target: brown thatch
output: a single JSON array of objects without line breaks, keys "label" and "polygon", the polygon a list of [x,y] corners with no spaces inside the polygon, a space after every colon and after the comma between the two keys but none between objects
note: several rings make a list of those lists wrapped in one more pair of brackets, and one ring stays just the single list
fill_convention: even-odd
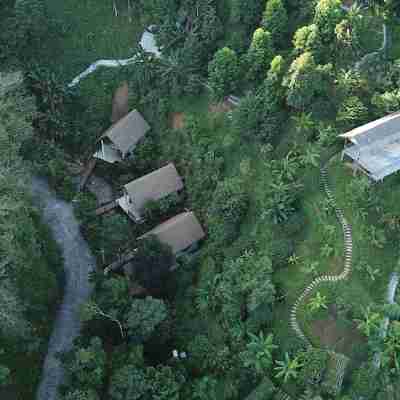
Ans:
[{"label": "brown thatch", "polygon": [[178,191],[183,188],[183,183],[173,163],[167,165],[140,178],[133,181],[124,186],[124,190],[138,213],[141,211],[146,202],[151,201],[149,200],[156,201],[162,199],[170,194]]},{"label": "brown thatch", "polygon": [[137,110],[133,110],[128,114],[113,125],[104,133],[103,138],[107,137],[118,149],[121,153],[123,158],[130,152],[131,152],[140,140],[150,129],[150,127],[143,117]]},{"label": "brown thatch", "polygon": [[193,212],[184,212],[174,217],[163,223],[139,238],[140,239],[146,238],[150,235],[154,235],[163,243],[168,244],[171,248],[173,253],[176,254],[183,251],[203,238],[204,238],[205,234],[199,222]]}]

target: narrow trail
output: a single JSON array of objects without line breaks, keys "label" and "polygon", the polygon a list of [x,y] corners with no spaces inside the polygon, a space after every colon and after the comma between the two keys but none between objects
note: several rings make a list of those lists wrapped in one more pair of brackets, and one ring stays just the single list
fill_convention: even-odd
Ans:
[{"label": "narrow trail", "polygon": [[44,222],[48,224],[56,241],[62,250],[64,260],[65,282],[63,301],[58,311],[52,334],[49,341],[48,350],[44,363],[41,381],[36,396],[36,400],[56,400],[58,396],[58,387],[62,383],[64,375],[62,366],[56,357],[57,353],[70,350],[73,340],[78,336],[80,329],[79,311],[82,304],[86,302],[92,290],[92,286],[89,281],[89,273],[94,270],[95,260],[90,251],[87,244],[80,234],[79,224],[74,215],[72,206],[56,197],[51,191],[45,181],[38,178],[33,178],[31,188],[35,201],[41,205]]},{"label": "narrow trail", "polygon": [[320,173],[321,181],[320,180],[322,190],[326,195],[330,205],[332,206],[335,211],[336,216],[342,228],[344,239],[344,268],[341,274],[337,275],[323,275],[313,280],[302,292],[292,307],[290,313],[290,326],[295,333],[308,347],[313,347],[310,341],[306,336],[300,327],[297,317],[298,310],[300,306],[309,295],[320,285],[324,283],[336,283],[348,279],[352,266],[352,230],[346,219],[342,210],[338,206],[329,185],[327,170],[327,163],[321,169]]}]

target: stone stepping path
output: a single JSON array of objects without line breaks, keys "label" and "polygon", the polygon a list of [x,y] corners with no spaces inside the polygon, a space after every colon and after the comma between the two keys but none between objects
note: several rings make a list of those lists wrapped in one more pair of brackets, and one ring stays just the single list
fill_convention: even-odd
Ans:
[{"label": "stone stepping path", "polygon": [[322,166],[320,173],[321,190],[325,193],[330,205],[333,207],[337,218],[342,228],[344,239],[344,268],[341,274],[337,275],[323,275],[315,279],[304,289],[295,302],[290,311],[290,327],[295,332],[296,336],[302,340],[308,347],[313,347],[310,341],[306,336],[300,327],[297,318],[297,313],[300,306],[309,294],[313,291],[320,285],[324,283],[335,283],[346,280],[351,272],[352,264],[352,252],[353,248],[352,243],[352,232],[351,227],[344,216],[343,210],[338,207],[336,200],[330,188],[326,166]]}]

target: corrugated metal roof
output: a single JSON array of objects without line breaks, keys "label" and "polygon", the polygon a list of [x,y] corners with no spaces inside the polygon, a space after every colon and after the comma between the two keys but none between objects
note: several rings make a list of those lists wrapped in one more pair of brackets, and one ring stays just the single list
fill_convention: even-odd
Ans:
[{"label": "corrugated metal roof", "polygon": [[163,167],[129,183],[124,187],[130,198],[133,202],[135,208],[139,213],[148,200],[156,201],[182,189],[183,187],[183,183],[173,163],[171,163]]},{"label": "corrugated metal roof", "polygon": [[171,246],[173,253],[176,254],[186,249],[203,238],[205,234],[199,222],[193,212],[184,212],[174,217],[163,223],[139,238],[140,239],[146,238],[150,235],[155,235],[161,242]]},{"label": "corrugated metal roof", "polygon": [[103,135],[103,137],[108,137],[122,153],[123,157],[128,153],[133,150],[135,146],[139,141],[150,129],[150,127],[143,117],[137,110],[134,110],[110,127]]},{"label": "corrugated metal roof", "polygon": [[348,132],[339,135],[339,137],[345,138],[353,141],[353,139],[355,144],[360,140],[359,136],[368,134],[372,133],[379,136],[386,134],[384,133],[392,134],[393,130],[400,132],[400,111],[392,114],[385,116],[377,120],[372,121],[366,124],[356,128]]}]

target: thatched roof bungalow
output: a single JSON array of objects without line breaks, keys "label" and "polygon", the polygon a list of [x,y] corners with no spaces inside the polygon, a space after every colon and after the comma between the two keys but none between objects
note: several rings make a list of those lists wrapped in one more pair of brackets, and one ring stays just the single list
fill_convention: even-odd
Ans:
[{"label": "thatched roof bungalow", "polygon": [[161,168],[131,182],[125,185],[123,189],[124,195],[120,198],[117,201],[120,206],[133,220],[137,221],[141,219],[141,213],[145,205],[149,201],[157,201],[173,193],[175,193],[183,189],[183,183],[173,163],[169,163],[169,164]]},{"label": "thatched roof bungalow", "polygon": [[152,235],[156,236],[162,243],[168,244],[171,248],[173,253],[177,256],[183,252],[196,245],[199,241],[205,237],[205,234],[203,229],[193,212],[184,212],[166,221],[139,238],[142,239]]},{"label": "thatched roof bungalow", "polygon": [[99,141],[99,147],[93,157],[112,163],[119,162],[126,158],[127,155],[133,151],[138,143],[150,129],[150,127],[146,121],[137,110],[133,110],[128,114],[110,127],[101,137]]}]

